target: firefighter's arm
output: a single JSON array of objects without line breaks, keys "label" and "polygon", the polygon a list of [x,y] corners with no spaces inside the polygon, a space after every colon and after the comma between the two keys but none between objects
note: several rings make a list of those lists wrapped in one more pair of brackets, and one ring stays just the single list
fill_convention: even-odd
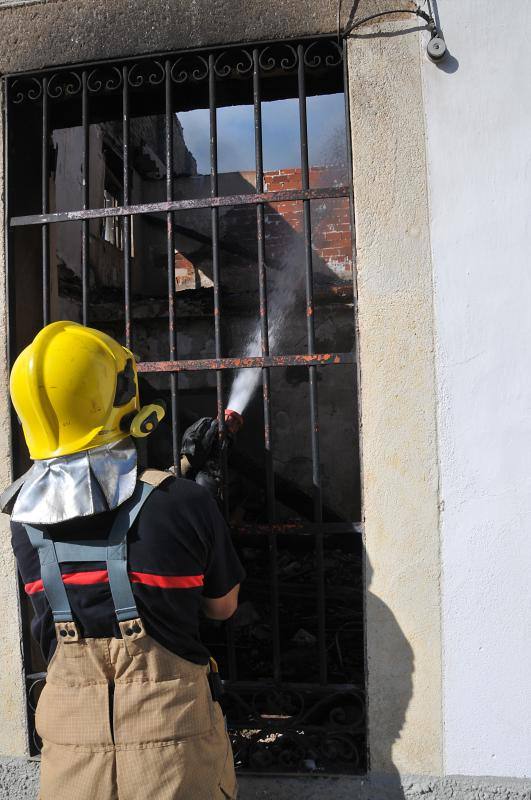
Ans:
[{"label": "firefighter's arm", "polygon": [[219,598],[214,598],[202,597],[202,605],[205,615],[210,618],[216,620],[226,620],[230,618],[236,610],[240,585],[239,583],[225,595]]}]

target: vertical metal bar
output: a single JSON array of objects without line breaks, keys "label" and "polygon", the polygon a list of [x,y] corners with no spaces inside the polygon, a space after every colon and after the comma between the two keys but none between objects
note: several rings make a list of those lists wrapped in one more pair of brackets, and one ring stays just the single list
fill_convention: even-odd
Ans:
[{"label": "vertical metal bar", "polygon": [[[211,208],[212,249],[213,275],[215,345],[216,358],[221,358],[222,352],[221,329],[220,273],[219,234],[219,208]],[[210,188],[212,197],[216,197],[219,191],[218,170],[217,111],[215,63],[215,56],[211,53],[209,57],[209,101],[210,123],[210,159],[211,173]],[[220,369],[216,371],[217,403],[217,414],[219,429],[219,438],[221,449],[223,484],[223,496],[225,516],[228,522],[230,510],[229,506],[227,472],[227,453],[225,444],[225,413],[223,393],[223,373]],[[229,675],[229,680],[234,681],[237,677],[237,671],[233,625],[230,619],[226,625]]]},{"label": "vertical metal bar", "polygon": [[[270,369],[266,367],[262,369],[262,382],[264,425],[264,439],[268,522],[275,523],[275,500],[271,400],[271,382]],[[261,202],[257,207],[257,243],[259,286],[261,353],[263,357],[270,355],[268,320],[267,282],[265,252],[265,229],[264,206]],[[273,674],[276,681],[281,680],[280,657],[279,605],[278,552],[276,535],[271,529],[268,539],[271,588],[271,617],[273,640]],[[253,85],[255,148],[256,192],[262,194],[264,190],[262,108],[259,54],[258,47],[253,49]]]},{"label": "vertical metal bar", "polygon": [[[8,340],[7,360],[8,370],[12,367],[17,354],[16,341],[16,318],[15,314],[16,302],[16,284],[13,260],[14,256],[13,238],[14,232],[10,225],[11,207],[11,202],[13,191],[10,178],[10,119],[9,115],[10,95],[10,81],[6,80],[2,83],[5,88],[4,131],[4,164],[5,200],[4,211],[5,253],[7,296],[8,301],[7,314]],[[11,404],[10,409],[11,433],[11,473],[13,481],[18,475],[17,449],[20,433],[20,429],[14,409]]]},{"label": "vertical metal bar", "polygon": [[[130,203],[130,111],[129,88],[129,67],[125,64],[122,68],[123,85],[122,90],[122,110],[123,114],[122,121],[123,158],[123,205],[127,207]],[[124,270],[124,294],[125,316],[125,342],[127,347],[131,349],[131,215],[123,217],[123,248]]]},{"label": "vertical metal bar", "polygon": [[[219,208],[211,208],[212,249],[213,277],[214,312],[215,354],[218,359],[222,357],[221,327],[221,305],[219,231]],[[219,191],[218,170],[217,114],[216,97],[215,54],[209,54],[209,100],[210,122],[210,157],[211,169],[210,192],[212,197],[216,197]],[[225,412],[223,394],[223,372],[219,369],[216,374],[217,396],[217,414],[219,426],[220,442],[222,446],[225,438]],[[228,516],[228,498],[224,490],[224,498],[225,510]],[[226,479],[225,466],[223,463],[224,483]],[[226,452],[223,446],[221,452]]]},{"label": "vertical metal bar", "polygon": [[[167,236],[167,257],[169,341],[170,360],[177,360],[177,336],[175,314],[175,241],[173,212],[167,212],[166,218]],[[168,58],[165,63],[165,135],[166,157],[166,198],[170,203],[173,199],[174,147],[174,121],[171,70],[171,63]],[[172,442],[173,464],[177,475],[180,476],[179,427],[178,388],[178,373],[170,373]]]},{"label": "vertical metal bar", "polygon": [[[42,134],[41,138],[42,154],[41,189],[41,205],[43,215],[49,212],[49,158],[50,154],[49,141],[49,115],[48,92],[48,78],[44,76],[42,87]],[[47,223],[43,223],[41,227],[42,249],[42,257],[43,327],[50,322],[50,256],[49,227]]]},{"label": "vertical metal bar", "polygon": [[[220,307],[220,273],[219,244],[219,208],[211,208],[212,248],[214,296],[214,313],[215,347],[216,358],[221,358],[221,330]],[[211,169],[210,192],[212,197],[217,196],[219,184],[218,177],[217,117],[216,98],[215,65],[214,54],[209,55],[209,100],[210,122],[210,157]],[[218,414],[220,433],[224,427],[223,387],[221,382],[222,373],[217,371],[217,386]]]},{"label": "vertical metal bar", "polygon": [[[82,203],[83,210],[89,209],[89,152],[88,89],[87,83],[88,75],[87,70],[83,70],[82,75],[82,129],[83,141],[82,164]],[[84,326],[88,324],[89,277],[89,220],[85,219],[82,222],[82,246],[81,250],[82,282],[82,317]]]},{"label": "vertical metal bar", "polygon": [[[354,322],[357,326],[357,300],[358,296],[357,281],[356,256],[356,235],[353,175],[352,134],[350,116],[349,81],[347,54],[347,40],[343,41],[343,74],[345,114],[346,150],[347,164],[349,187],[349,206],[351,230],[351,239],[353,255],[353,288]],[[356,359],[356,363],[359,364],[359,359]]]},{"label": "vertical metal bar", "polygon": [[[309,366],[309,377],[312,456],[312,472],[314,511],[314,522],[322,522],[322,494],[320,460],[317,378],[317,370],[315,366]],[[305,268],[307,332],[307,345],[309,354],[315,354],[315,337],[312,246],[311,206],[309,200],[303,200],[303,207]],[[327,674],[326,630],[325,619],[326,610],[324,560],[324,544],[322,531],[317,531],[315,544],[316,550],[318,625],[319,674],[321,684],[326,684]],[[305,191],[310,188],[306,91],[304,53],[304,47],[301,43],[298,47],[298,80],[302,187]]]},{"label": "vertical metal bar", "polygon": [[[15,305],[16,301],[14,263],[13,231],[9,223],[11,214],[10,210],[13,191],[10,178],[11,137],[9,108],[10,104],[10,81],[5,79],[0,87],[0,96],[4,89],[4,134],[3,145],[5,197],[4,208],[4,229],[7,308],[6,318],[8,335],[7,342],[7,363],[10,370],[16,357],[16,328]],[[22,636],[23,678],[26,689],[27,739],[28,750],[31,755],[36,755],[37,751],[32,733],[35,729],[34,716],[28,701],[26,677],[32,671],[32,653],[29,612],[27,600],[19,574],[17,584]],[[11,479],[14,480],[21,472],[19,461],[18,446],[20,439],[20,429],[14,409],[11,404],[10,413],[10,424],[11,436],[10,459]]]}]

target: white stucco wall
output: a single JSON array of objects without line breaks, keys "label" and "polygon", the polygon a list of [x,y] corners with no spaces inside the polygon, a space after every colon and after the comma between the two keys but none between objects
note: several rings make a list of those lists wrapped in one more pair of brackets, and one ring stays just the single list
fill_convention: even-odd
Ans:
[{"label": "white stucco wall", "polygon": [[531,37],[531,3],[509,6],[496,0],[437,0],[441,24],[453,58],[444,72],[425,60],[423,64],[433,267],[435,283],[443,587],[443,696],[445,772],[452,774],[525,776],[531,769],[531,640],[530,631],[531,497],[531,90],[529,52]]}]

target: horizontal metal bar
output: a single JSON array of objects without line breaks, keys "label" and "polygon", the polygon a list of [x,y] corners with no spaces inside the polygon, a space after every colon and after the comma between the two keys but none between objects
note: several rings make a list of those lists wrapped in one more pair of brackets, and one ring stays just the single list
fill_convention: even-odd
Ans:
[{"label": "horizontal metal bar", "polygon": [[349,197],[351,192],[349,186],[342,186],[299,190],[288,190],[255,194],[245,194],[226,196],[216,196],[192,199],[124,206],[113,208],[102,208],[11,217],[10,227],[76,221],[87,219],[95,219],[155,213],[208,208],[214,208],[266,204],[297,201],[330,199],[342,197]]},{"label": "horizontal metal bar", "polygon": [[321,366],[351,364],[355,363],[353,353],[330,353],[332,354],[296,355],[290,355],[259,357],[227,358],[219,358],[195,360],[162,361],[154,362],[141,362],[137,364],[138,371],[143,373],[164,372],[210,371],[214,370],[298,366]]},{"label": "horizontal metal bar", "polygon": [[[2,79],[14,79],[58,72],[68,72],[85,67],[96,68],[111,65],[120,65],[132,62],[147,62],[157,59],[171,58],[175,56],[190,56],[196,54],[204,55],[211,51],[202,47],[174,50],[157,51],[146,56],[131,56],[93,61],[85,61],[73,62],[66,65],[58,65],[45,71],[41,70],[29,70],[18,72],[2,73]],[[251,51],[255,47],[266,47],[271,45],[301,43],[308,44],[314,42],[331,40],[330,33],[316,33],[309,36],[303,36],[289,40],[269,39],[261,40],[241,41],[222,47],[213,47],[212,51],[217,55],[222,52],[244,48]],[[11,0],[11,4],[25,4],[29,0]]]},{"label": "horizontal metal bar", "polygon": [[[323,770],[317,770],[313,771],[305,770],[304,773],[301,769],[294,771],[289,771],[277,769],[275,764],[270,768],[265,768],[261,771],[244,768],[239,768],[236,774],[254,778],[267,778],[279,779],[288,778],[292,779],[302,775],[305,781],[310,780],[314,783],[320,782],[324,779],[329,778],[336,780],[343,777],[354,778],[362,778],[366,773],[365,768],[357,767],[347,768],[346,763],[342,758],[337,771]],[[40,762],[41,758],[38,756],[33,759]],[[232,723],[228,723],[230,728]]]},{"label": "horizontal metal bar", "polygon": [[358,692],[364,695],[365,689],[361,685],[348,683],[327,683],[325,687],[318,683],[311,683],[282,681],[279,683],[268,680],[258,681],[232,681],[224,679],[223,683],[226,688],[245,691],[252,693],[269,688],[280,689],[308,691],[320,695],[325,695],[334,694],[339,692],[352,693]]},{"label": "horizontal metal bar", "polygon": [[240,535],[262,534],[288,535],[290,534],[312,536],[318,533],[326,535],[343,534],[362,534],[363,530],[363,523],[351,522],[329,523],[304,523],[295,522],[291,523],[282,523],[266,524],[246,525],[231,527],[232,533]]}]

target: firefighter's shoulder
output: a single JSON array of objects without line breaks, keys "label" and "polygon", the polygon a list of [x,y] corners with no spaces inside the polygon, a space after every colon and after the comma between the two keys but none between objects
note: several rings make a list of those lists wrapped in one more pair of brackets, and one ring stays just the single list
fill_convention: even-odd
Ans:
[{"label": "firefighter's shoulder", "polygon": [[139,480],[151,486],[157,487],[161,485],[166,481],[170,479],[175,479],[175,474],[170,471],[156,469],[154,468],[147,468],[142,471],[139,476]]},{"label": "firefighter's shoulder", "polygon": [[201,485],[192,480],[177,476],[173,470],[162,470],[154,468],[145,468],[139,475],[139,480],[156,488],[164,485],[176,491],[180,494],[184,493],[189,496],[212,499],[211,493]]}]

